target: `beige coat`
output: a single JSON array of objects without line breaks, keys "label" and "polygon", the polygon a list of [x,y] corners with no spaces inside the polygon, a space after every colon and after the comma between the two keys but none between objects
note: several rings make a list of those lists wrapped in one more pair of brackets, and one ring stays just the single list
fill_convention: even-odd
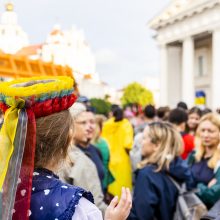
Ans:
[{"label": "beige coat", "polygon": [[78,148],[74,146],[69,152],[68,155],[70,160],[71,165],[65,166],[60,171],[59,175],[61,179],[65,182],[73,185],[78,186],[88,191],[89,191],[93,194],[95,205],[100,209],[104,216],[104,214],[107,207],[107,206],[104,202],[104,196],[101,188],[101,184],[99,179],[97,170],[95,165],[91,159],[87,156]]}]

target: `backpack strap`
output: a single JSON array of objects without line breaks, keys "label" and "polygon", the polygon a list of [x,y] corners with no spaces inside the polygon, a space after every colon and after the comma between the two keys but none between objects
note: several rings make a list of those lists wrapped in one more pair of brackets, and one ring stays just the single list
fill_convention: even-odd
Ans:
[{"label": "backpack strap", "polygon": [[185,183],[181,184],[181,185],[172,177],[168,174],[167,175],[168,177],[173,183],[176,187],[180,195],[182,195],[188,192],[192,193],[196,193],[198,192],[198,188],[197,190],[196,188],[191,190],[187,190],[186,185]]},{"label": "backpack strap", "polygon": [[168,174],[167,175],[168,177],[175,186],[177,189],[180,195],[184,194],[186,192],[186,188],[185,187],[180,185],[175,179]]}]

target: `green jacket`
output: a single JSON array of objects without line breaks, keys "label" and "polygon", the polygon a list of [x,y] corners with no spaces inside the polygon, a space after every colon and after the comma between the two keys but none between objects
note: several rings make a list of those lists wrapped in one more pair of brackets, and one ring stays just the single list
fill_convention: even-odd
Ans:
[{"label": "green jacket", "polygon": [[[207,207],[210,208],[219,200],[220,196],[220,167],[215,171],[215,175],[214,178],[218,181],[213,186],[209,188],[208,186],[202,183],[198,183],[197,186],[198,191],[197,194]],[[188,160],[188,164],[191,165],[195,163],[195,151],[193,151],[189,156],[187,160]],[[213,171],[214,173],[214,170]]]},{"label": "green jacket", "polygon": [[103,163],[105,171],[105,176],[103,180],[103,183],[102,183],[105,190],[107,190],[108,185],[112,183],[114,180],[114,178],[111,173],[109,169],[109,162],[110,156],[109,147],[107,141],[103,138],[100,137],[96,143],[94,143],[95,147],[97,147],[99,150],[102,156]]}]

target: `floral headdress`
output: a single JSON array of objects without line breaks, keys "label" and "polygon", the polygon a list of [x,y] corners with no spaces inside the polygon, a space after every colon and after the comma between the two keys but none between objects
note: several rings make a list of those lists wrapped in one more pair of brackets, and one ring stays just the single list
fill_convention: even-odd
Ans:
[{"label": "floral headdress", "polygon": [[7,219],[25,220],[29,219],[30,211],[29,212],[32,186],[32,179],[34,167],[34,162],[36,138],[36,118],[45,116],[68,109],[76,100],[76,96],[74,93],[74,80],[69,77],[62,76],[58,77],[42,77],[24,78],[8,82],[0,83],[0,109],[5,113],[3,125],[0,132],[0,208],[1,219],[9,220]]}]

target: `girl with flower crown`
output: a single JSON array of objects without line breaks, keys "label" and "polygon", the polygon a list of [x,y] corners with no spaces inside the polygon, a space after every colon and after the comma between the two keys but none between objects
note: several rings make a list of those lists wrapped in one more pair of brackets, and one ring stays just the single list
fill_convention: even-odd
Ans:
[{"label": "girl with flower crown", "polygon": [[[32,188],[31,207],[31,220],[56,219],[88,220],[92,219],[96,220],[103,219],[100,211],[93,203],[92,195],[81,189],[61,182],[56,174],[62,165],[63,160],[66,158],[67,150],[72,139],[73,135],[72,119],[68,110],[41,118],[36,121],[36,137],[35,168],[33,182],[34,191]],[[122,193],[122,198],[117,208],[115,207],[117,203],[117,198],[115,198],[107,209],[105,218],[106,220],[121,219],[125,219],[127,214],[129,211],[129,191],[123,188]],[[121,218],[116,218],[113,216],[117,216],[121,214]]]},{"label": "girl with flower crown", "polygon": [[[102,214],[93,203],[93,198],[92,194],[78,187],[63,183],[59,178],[57,174],[66,159],[68,149],[73,137],[74,130],[72,118],[68,109],[76,100],[73,89],[73,79],[66,77],[37,77],[29,79],[21,79],[0,84],[0,108],[5,112],[4,123],[0,132],[0,219],[9,220],[9,219],[20,220],[102,220]],[[131,206],[130,190],[122,188],[122,195],[119,203],[117,196],[112,200],[106,211],[104,220],[125,220],[129,213]]]},{"label": "girl with flower crown", "polygon": [[180,134],[168,123],[156,122],[148,125],[145,129],[143,134],[142,149],[142,153],[143,159],[140,163],[136,178],[131,212],[128,218],[130,220],[146,220],[159,219],[168,220],[173,219],[173,217],[175,210],[178,191],[169,176],[170,176],[178,182],[180,183],[185,182],[190,186],[192,181],[190,171],[185,161],[180,158],[182,151],[182,140]]}]

